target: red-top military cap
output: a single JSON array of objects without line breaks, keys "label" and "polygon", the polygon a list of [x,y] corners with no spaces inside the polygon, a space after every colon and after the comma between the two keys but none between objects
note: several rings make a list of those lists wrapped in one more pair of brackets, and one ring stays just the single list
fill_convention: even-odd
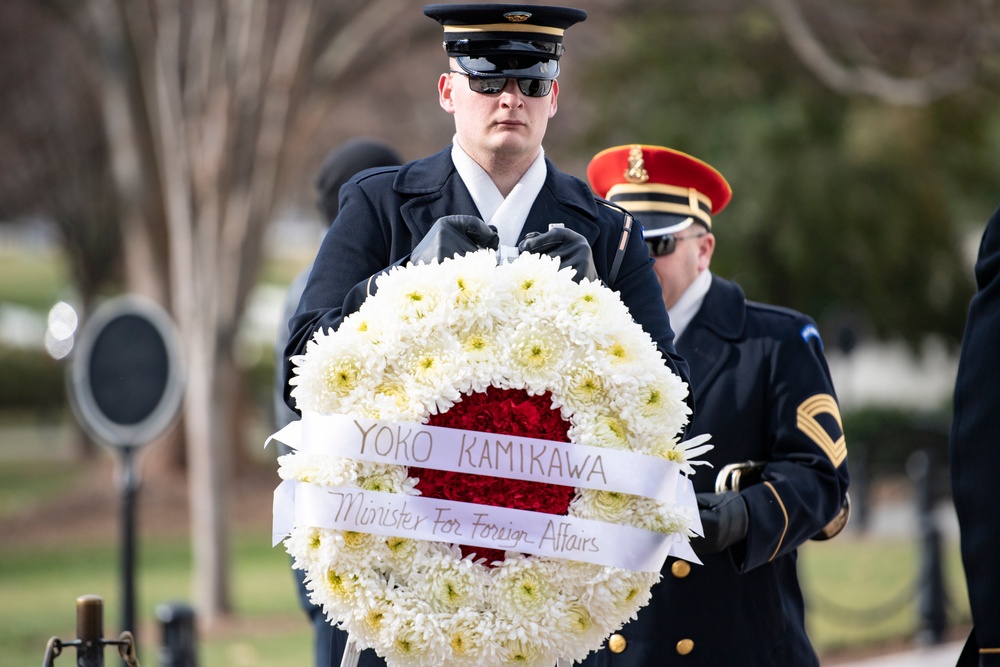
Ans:
[{"label": "red-top military cap", "polygon": [[681,231],[697,221],[711,231],[712,216],[725,208],[732,196],[732,189],[720,172],[704,162],[685,153],[665,147],[645,145],[624,145],[603,150],[592,159],[587,170],[588,179],[595,193],[621,206],[634,215],[642,224],[647,238]]}]

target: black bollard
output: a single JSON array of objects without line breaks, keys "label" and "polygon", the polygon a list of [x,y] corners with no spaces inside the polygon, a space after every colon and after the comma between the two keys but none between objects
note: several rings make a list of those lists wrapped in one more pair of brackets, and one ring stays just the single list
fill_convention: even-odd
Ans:
[{"label": "black bollard", "polygon": [[870,472],[869,449],[865,442],[852,443],[849,458],[851,481],[850,493],[852,501],[854,526],[859,533],[864,533],[868,528],[870,521]]},{"label": "black bollard", "polygon": [[162,627],[162,644],[159,651],[159,657],[160,667],[197,667],[195,614],[191,606],[182,602],[162,603],[156,607],[156,616]]},{"label": "black bollard", "polygon": [[918,642],[923,645],[939,644],[943,641],[947,624],[946,611],[946,596],[943,573],[940,531],[933,516],[932,461],[926,450],[918,450],[911,455],[907,461],[908,474],[915,485],[921,545],[920,560],[920,575],[918,581],[918,602],[919,619]]},{"label": "black bollard", "polygon": [[77,656],[77,667],[104,667],[103,651],[104,647],[103,628],[103,599],[95,595],[84,595],[76,599],[77,621],[77,641],[79,642]]}]

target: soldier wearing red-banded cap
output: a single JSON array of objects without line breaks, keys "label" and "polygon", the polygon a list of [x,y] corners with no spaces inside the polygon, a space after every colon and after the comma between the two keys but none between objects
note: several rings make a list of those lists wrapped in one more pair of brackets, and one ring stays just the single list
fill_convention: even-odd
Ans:
[{"label": "soldier wearing red-banded cap", "polygon": [[797,546],[820,534],[842,510],[848,484],[846,448],[838,405],[817,328],[810,318],[792,310],[747,301],[741,287],[714,274],[709,269],[715,245],[713,220],[729,203],[732,192],[724,177],[708,164],[682,152],[659,146],[627,145],[604,150],[592,159],[587,174],[596,193],[629,210],[640,223],[676,336],[678,350],[689,363],[696,410],[688,435],[710,434],[714,449],[704,456],[718,472],[731,464],[754,463],[742,469],[738,486],[727,476],[721,480],[727,488],[717,488],[715,476],[700,472],[693,477],[706,536],[691,540],[704,565],[669,558],[648,606],[583,663],[588,667],[719,666],[723,665],[801,667],[819,664],[804,627],[804,607],[795,567]]}]

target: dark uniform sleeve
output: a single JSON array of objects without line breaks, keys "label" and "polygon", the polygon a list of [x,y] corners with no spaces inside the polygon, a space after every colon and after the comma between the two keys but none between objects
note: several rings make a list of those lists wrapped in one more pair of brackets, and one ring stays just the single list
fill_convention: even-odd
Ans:
[{"label": "dark uniform sleeve", "polygon": [[[308,343],[317,330],[335,330],[346,316],[357,310],[374,287],[374,277],[392,264],[392,245],[388,236],[388,226],[382,224],[370,199],[356,180],[352,180],[341,190],[341,209],[325,236],[318,252],[297,309],[289,322],[289,338],[284,353],[284,378],[293,377],[292,357],[304,354]],[[290,388],[286,383],[284,388],[285,402],[294,409],[294,401],[290,396]]]},{"label": "dark uniform sleeve", "polygon": [[[675,336],[669,321],[669,316],[663,304],[662,291],[651,267],[651,260],[638,223],[634,223],[628,238],[621,267],[614,281],[609,287],[618,292],[633,318],[654,340],[667,364],[687,385],[691,384],[688,364],[676,351],[674,340]],[[613,227],[616,231],[609,246],[612,257],[606,264],[610,267],[613,263],[613,255],[623,226],[620,221]],[[686,399],[689,406],[693,408],[693,399],[690,391]]]},{"label": "dark uniform sleeve", "polygon": [[967,647],[974,661],[959,663],[991,667],[1000,666],[1000,520],[1000,362],[1000,208],[990,220],[984,233],[975,270],[978,290],[970,305],[956,382],[950,448],[953,493],[960,527],[961,548],[974,626],[974,636]]},{"label": "dark uniform sleeve", "polygon": [[816,534],[839,513],[849,481],[846,458],[847,452],[839,408],[817,329],[810,319],[801,316],[794,318],[795,324],[783,328],[784,334],[771,342],[773,346],[764,370],[769,373],[766,409],[770,458],[762,473],[762,483],[753,485],[741,492],[748,506],[749,523],[746,541],[733,548],[732,554],[739,570],[745,572],[789,553]]}]

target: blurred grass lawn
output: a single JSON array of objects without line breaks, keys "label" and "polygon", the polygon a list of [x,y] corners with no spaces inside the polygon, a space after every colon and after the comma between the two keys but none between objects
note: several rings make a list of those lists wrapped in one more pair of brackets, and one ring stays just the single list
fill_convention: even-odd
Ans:
[{"label": "blurred grass lawn", "polygon": [[68,267],[59,249],[36,249],[26,252],[17,251],[0,246],[0,303],[9,302],[47,312],[58,300],[72,298],[66,293],[68,282]]},{"label": "blurred grass lawn", "polygon": [[[918,630],[916,595],[912,594],[919,565],[919,544],[914,540],[875,540],[846,535],[833,541],[807,544],[800,550],[800,569],[807,602],[810,635],[821,654],[911,639]],[[116,636],[120,617],[118,544],[69,544],[42,547],[17,543],[17,536],[7,534],[0,551],[0,667],[19,667],[40,662],[48,638],[75,639],[75,598],[94,593],[104,598],[106,637]],[[280,667],[311,664],[311,631],[298,605],[284,549],[269,547],[266,527],[255,531],[236,534],[233,541],[233,602],[239,619],[214,636],[199,637],[199,663],[207,667]],[[139,622],[140,665],[158,665],[156,649],[161,639],[154,615],[157,604],[190,599],[190,550],[186,541],[153,536],[140,540],[136,584]],[[14,511],[53,494],[54,486],[72,481],[74,474],[72,464],[0,460],[0,522]],[[969,613],[956,543],[945,542],[946,585],[954,606],[948,618],[965,623]],[[75,662],[75,650],[69,648],[57,665]],[[881,611],[889,600],[904,599],[900,605]],[[156,531],[152,526],[139,527],[143,536]],[[109,647],[106,660],[117,660]]]},{"label": "blurred grass lawn", "polygon": [[[95,594],[103,597],[105,637],[116,637],[120,626],[120,569],[116,544],[66,545],[56,548],[36,549],[29,547],[0,550],[0,598],[5,601],[0,610],[0,667],[15,667],[40,663],[49,636],[71,641],[76,636],[75,599],[83,594]],[[280,547],[271,551],[265,534],[235,536],[232,581],[235,607],[242,620],[216,637],[199,639],[199,664],[211,666],[311,665],[311,639],[308,625],[298,605],[286,555]],[[156,650],[161,639],[154,615],[157,604],[187,599],[190,594],[190,550],[184,540],[149,539],[139,544],[136,584],[140,665],[158,665]],[[70,647],[56,664],[75,664],[75,650]],[[109,665],[114,659],[114,648],[105,650]]]},{"label": "blurred grass lawn", "polygon": [[[0,547],[0,667],[17,667],[40,663],[49,637],[71,640],[76,636],[75,599],[89,593],[103,597],[105,637],[117,637],[121,617],[120,594],[121,575],[118,536],[110,540],[77,539],[60,545],[18,543],[18,535],[6,533]],[[222,627],[216,636],[199,638],[199,664],[221,666],[311,665],[311,632],[298,603],[287,556],[282,548],[270,548],[267,526],[232,535],[232,601],[238,618]],[[140,665],[158,665],[157,648],[162,638],[154,615],[157,604],[191,601],[191,556],[188,540],[157,536],[155,525],[137,526],[136,605]],[[68,462],[1,461],[0,466],[0,522],[36,502],[51,498],[56,485],[78,484],[85,473]],[[75,664],[76,650],[69,647],[55,664]],[[106,664],[117,664],[113,647],[105,650]]]}]

